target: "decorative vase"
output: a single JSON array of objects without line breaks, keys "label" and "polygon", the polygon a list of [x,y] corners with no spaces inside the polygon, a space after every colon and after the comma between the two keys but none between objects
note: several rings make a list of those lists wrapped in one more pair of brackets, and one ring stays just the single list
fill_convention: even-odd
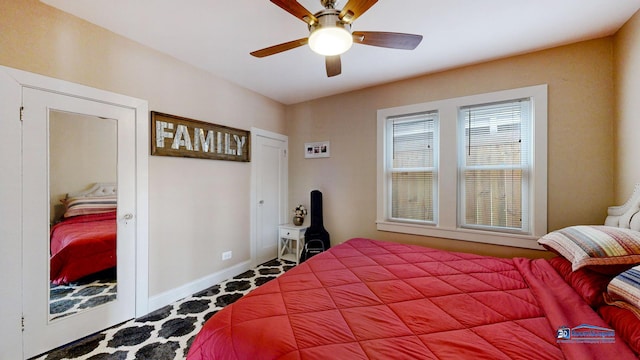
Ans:
[{"label": "decorative vase", "polygon": [[300,226],[302,225],[304,221],[304,217],[298,216],[294,216],[293,219],[293,224],[296,226]]}]

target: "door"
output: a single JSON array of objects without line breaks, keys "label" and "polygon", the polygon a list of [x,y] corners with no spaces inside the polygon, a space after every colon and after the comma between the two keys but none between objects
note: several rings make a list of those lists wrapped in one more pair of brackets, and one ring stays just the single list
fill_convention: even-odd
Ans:
[{"label": "door", "polygon": [[253,246],[254,250],[254,264],[260,264],[273,259],[277,257],[278,225],[288,223],[287,212],[288,172],[288,141],[286,136],[259,130],[252,129],[252,155],[254,186],[255,221],[253,234],[254,238]]},{"label": "door", "polygon": [[[136,188],[136,113],[134,109],[52,92],[24,87],[23,92],[23,105],[24,109],[22,129],[23,207],[22,223],[23,239],[23,341],[24,357],[28,358],[130,319],[135,316]],[[114,182],[117,188],[115,220],[116,266],[112,269],[116,284],[95,306],[83,307],[68,315],[60,316],[52,310],[51,255],[50,230],[61,218],[57,210],[60,205],[55,193],[61,192],[73,193],[95,183]],[[71,162],[75,167],[65,168],[60,162],[69,158],[80,159]],[[82,185],[74,184],[79,178]],[[90,128],[83,132],[78,129]],[[83,257],[74,253],[75,258]],[[95,150],[104,148],[113,150]]]}]

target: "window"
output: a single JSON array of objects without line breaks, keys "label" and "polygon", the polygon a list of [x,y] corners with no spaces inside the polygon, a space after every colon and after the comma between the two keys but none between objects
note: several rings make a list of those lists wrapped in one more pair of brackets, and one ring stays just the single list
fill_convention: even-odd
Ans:
[{"label": "window", "polygon": [[414,221],[429,223],[434,223],[434,212],[436,184],[435,147],[435,130],[437,119],[437,111],[423,114],[390,119],[387,123],[391,141],[388,151],[389,161],[388,173],[390,185],[391,208],[390,217],[395,220]]},{"label": "window", "polygon": [[459,127],[463,131],[458,138],[460,146],[459,151],[460,180],[458,184],[460,196],[460,226],[465,227],[503,231],[528,232],[528,216],[527,212],[528,194],[527,188],[530,160],[529,154],[530,100],[526,98],[497,103],[467,106],[460,108],[458,117]]},{"label": "window", "polygon": [[378,110],[378,195],[377,225],[380,230],[540,249],[536,239],[546,233],[547,86],[540,85],[530,87]]}]

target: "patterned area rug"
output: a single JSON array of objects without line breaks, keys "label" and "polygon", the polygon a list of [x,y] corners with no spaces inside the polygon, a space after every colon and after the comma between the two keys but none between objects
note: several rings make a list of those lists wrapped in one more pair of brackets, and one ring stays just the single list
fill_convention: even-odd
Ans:
[{"label": "patterned area rug", "polygon": [[129,321],[118,326],[84,338],[60,348],[34,358],[40,360],[84,359],[91,360],[172,360],[185,359],[190,346],[205,321],[225,306],[234,302],[253,289],[278,276],[293,267],[295,264],[275,259],[187,298],[153,312],[143,317]]}]

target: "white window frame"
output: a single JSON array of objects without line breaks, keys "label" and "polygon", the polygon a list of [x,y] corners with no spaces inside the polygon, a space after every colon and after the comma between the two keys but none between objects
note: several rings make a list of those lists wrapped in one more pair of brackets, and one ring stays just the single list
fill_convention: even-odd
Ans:
[{"label": "white window frame", "polygon": [[[410,105],[377,110],[377,230],[409,234],[535,249],[544,249],[536,243],[538,238],[547,233],[547,84],[539,85]],[[535,145],[531,151],[531,166],[532,174],[529,180],[529,233],[515,233],[490,231],[473,228],[463,228],[459,226],[458,161],[459,152],[458,131],[458,110],[465,106],[510,100],[528,97],[531,101],[532,115],[531,143]],[[393,221],[390,217],[388,191],[390,182],[386,174],[387,162],[386,156],[388,143],[386,141],[388,119],[429,111],[438,111],[438,144],[437,197],[438,205],[435,209],[436,225]]]}]

